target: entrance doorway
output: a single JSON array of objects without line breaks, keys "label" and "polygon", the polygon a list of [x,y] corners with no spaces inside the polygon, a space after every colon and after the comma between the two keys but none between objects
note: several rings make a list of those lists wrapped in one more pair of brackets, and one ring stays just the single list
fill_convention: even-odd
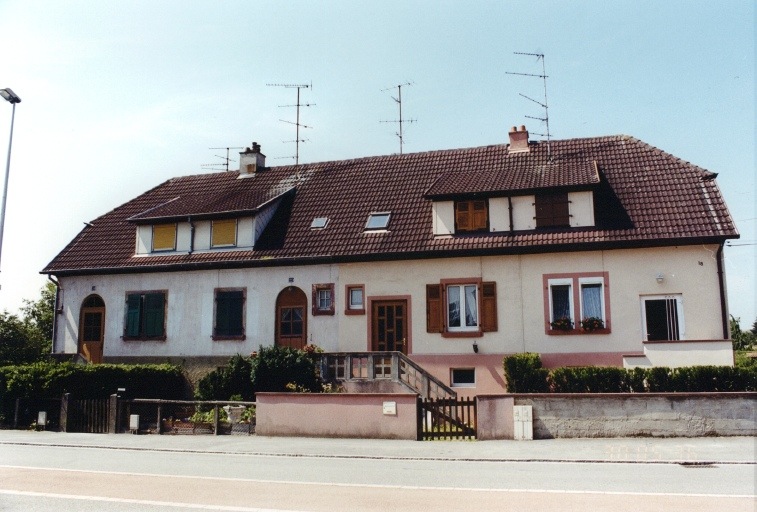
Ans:
[{"label": "entrance doorway", "polygon": [[398,351],[406,355],[408,350],[407,335],[407,330],[408,326],[407,317],[407,300],[388,300],[384,301],[372,301],[372,351]]},{"label": "entrance doorway", "polygon": [[275,342],[277,346],[285,346],[297,349],[301,349],[306,345],[307,335],[307,295],[300,289],[293,286],[289,286],[280,292],[276,301],[276,337]]},{"label": "entrance doorway", "polygon": [[101,363],[103,358],[105,305],[101,297],[97,295],[90,295],[83,301],[80,313],[78,351],[79,355],[89,362],[94,364]]}]

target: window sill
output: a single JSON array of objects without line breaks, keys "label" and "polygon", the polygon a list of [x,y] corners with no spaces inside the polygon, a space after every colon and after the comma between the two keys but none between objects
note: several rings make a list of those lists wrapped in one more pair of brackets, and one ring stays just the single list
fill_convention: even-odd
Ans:
[{"label": "window sill", "polygon": [[482,337],[483,335],[479,329],[475,331],[446,331],[441,333],[443,338],[465,338]]},{"label": "window sill", "polygon": [[214,341],[242,341],[246,340],[246,335],[212,335],[211,338]]},{"label": "window sill", "polygon": [[344,311],[345,316],[346,315],[365,315],[367,310],[363,309],[348,309]]},{"label": "window sill", "polygon": [[549,335],[559,336],[568,335],[597,335],[610,334],[612,329],[606,328],[598,329],[591,331],[586,331],[580,328],[567,330],[555,329],[548,328],[546,332]]},{"label": "window sill", "polygon": [[160,341],[162,342],[167,340],[167,336],[149,337],[142,337],[136,336],[138,337],[130,336],[123,336],[121,337],[123,341]]},{"label": "window sill", "polygon": [[315,316],[333,316],[335,315],[335,311],[333,309],[329,310],[322,310],[316,309],[312,311],[312,315]]}]

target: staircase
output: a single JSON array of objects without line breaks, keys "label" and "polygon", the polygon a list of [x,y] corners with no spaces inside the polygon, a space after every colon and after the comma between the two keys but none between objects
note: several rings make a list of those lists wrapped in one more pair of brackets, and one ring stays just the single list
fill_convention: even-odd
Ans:
[{"label": "staircase", "polygon": [[396,382],[427,400],[454,399],[458,398],[456,392],[447,386],[401,352],[361,352],[321,353],[321,374],[325,381],[352,382]]}]

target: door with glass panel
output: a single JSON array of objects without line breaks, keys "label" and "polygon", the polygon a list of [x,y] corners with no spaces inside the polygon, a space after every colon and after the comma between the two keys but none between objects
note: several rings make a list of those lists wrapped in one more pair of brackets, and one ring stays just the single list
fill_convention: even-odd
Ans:
[{"label": "door with glass panel", "polygon": [[394,301],[374,301],[372,304],[372,351],[397,351],[407,354],[407,302],[404,300],[396,300]]},{"label": "door with glass panel", "polygon": [[307,344],[307,297],[302,290],[294,286],[290,286],[280,292],[276,302],[276,345],[281,346],[285,346],[298,349],[302,349]]},{"label": "door with glass panel", "polygon": [[104,334],[105,305],[101,297],[95,295],[91,295],[84,300],[80,312],[78,351],[79,355],[91,363],[101,363],[103,356]]}]

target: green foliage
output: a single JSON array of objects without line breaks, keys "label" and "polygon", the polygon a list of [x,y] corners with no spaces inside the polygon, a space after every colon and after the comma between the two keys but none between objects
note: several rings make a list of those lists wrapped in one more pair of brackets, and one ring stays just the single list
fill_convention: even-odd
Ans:
[{"label": "green foliage", "polygon": [[730,320],[730,331],[733,347],[735,351],[752,349],[757,342],[757,336],[754,332],[757,321],[754,324],[751,331],[741,331],[740,318],[736,318],[731,315]]},{"label": "green foliage", "polygon": [[32,364],[0,367],[0,412],[6,419],[11,417],[16,398],[59,398],[65,393],[69,393],[76,398],[105,398],[116,392],[118,388],[126,388],[126,397],[177,399],[184,397],[187,383],[180,367],[166,364],[158,365],[77,365],[70,363],[37,362]]},{"label": "green foliage", "polygon": [[757,391],[757,365],[732,367],[724,366],[698,366],[675,368],[659,367],[626,369],[615,367],[566,367],[549,370],[543,369],[538,354],[519,354],[504,358],[505,374],[508,392],[517,393],[552,392],[559,393],[609,393],[632,392],[720,392]]},{"label": "green foliage", "polygon": [[287,384],[293,384],[298,389],[311,392],[318,392],[322,390],[320,378],[313,357],[306,352],[287,347],[274,346],[260,348],[256,356],[252,358],[251,378],[253,390],[257,392],[282,392],[287,391]]},{"label": "green foliage", "polygon": [[226,366],[213,371],[209,373],[199,381],[195,393],[195,397],[200,400],[222,400],[237,399],[243,401],[252,401],[254,397],[251,378],[252,358],[236,355],[231,358]]},{"label": "green foliage", "polygon": [[547,383],[548,370],[542,368],[542,363],[539,354],[533,353],[521,353],[505,357],[503,363],[506,382],[508,392],[513,393],[532,393],[549,392],[548,381]]},{"label": "green foliage", "polygon": [[47,359],[50,352],[53,326],[55,294],[55,287],[51,282],[41,289],[41,298],[36,301],[24,300],[25,305],[21,309],[22,317],[6,312],[0,313],[0,366],[30,363]]}]

